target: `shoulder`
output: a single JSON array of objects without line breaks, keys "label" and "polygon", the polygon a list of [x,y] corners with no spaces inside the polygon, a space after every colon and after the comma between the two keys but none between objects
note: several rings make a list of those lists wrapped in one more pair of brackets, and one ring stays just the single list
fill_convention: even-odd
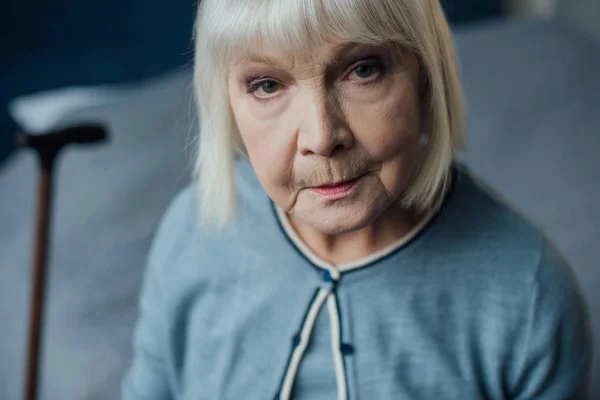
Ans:
[{"label": "shoulder", "polygon": [[266,241],[273,242],[279,231],[270,200],[260,185],[248,162],[238,160],[236,164],[235,175],[237,195],[237,208],[234,220],[228,225],[220,229],[204,225],[201,220],[201,201],[202,195],[199,184],[194,181],[176,195],[171,202],[162,218],[155,236],[150,254],[150,264],[154,264],[165,283],[164,287],[186,285],[196,280],[212,279],[229,273],[244,260],[240,260],[240,254],[248,255],[256,252],[252,247],[263,248]]},{"label": "shoulder", "polygon": [[453,279],[481,296],[482,305],[491,304],[496,311],[501,304],[503,312],[513,316],[522,315],[518,310],[526,310],[534,302],[545,311],[547,316],[558,318],[560,310],[577,309],[584,313],[586,305],[573,269],[542,230],[506,200],[496,193],[464,167],[460,167],[454,174],[453,189],[444,206],[436,218],[427,246],[435,256],[434,262],[451,270]]},{"label": "shoulder", "polygon": [[515,207],[475,176],[465,166],[458,166],[453,173],[452,191],[438,218],[439,241],[446,243],[447,251],[463,258],[468,256],[473,268],[481,270],[486,276],[518,280],[531,283],[536,277],[543,255],[547,240],[539,227],[525,216]]},{"label": "shoulder", "polygon": [[199,185],[194,181],[178,193],[171,201],[162,218],[154,238],[153,248],[151,252],[152,257],[162,263],[171,261],[191,243],[197,246],[208,240],[213,244],[216,239],[230,239],[233,232],[239,233],[239,227],[249,220],[260,220],[264,221],[266,216],[271,216],[272,212],[268,198],[262,189],[248,161],[240,159],[236,161],[235,170],[235,178],[237,194],[237,203],[236,218],[231,225],[221,230],[206,227],[201,224],[200,206],[202,195]]},{"label": "shoulder", "polygon": [[537,267],[532,284],[532,290],[531,294],[532,300],[546,315],[553,315],[559,318],[569,315],[572,317],[577,314],[578,318],[585,319],[588,312],[588,307],[578,280],[573,269],[556,247],[549,239],[544,238]]},{"label": "shoulder", "polygon": [[160,221],[158,228],[155,234],[149,257],[149,265],[160,269],[174,259],[190,239],[197,226],[197,185],[192,183],[178,193],[171,201]]},{"label": "shoulder", "polygon": [[550,241],[544,238],[540,252],[539,260],[528,288],[526,305],[522,310],[522,318],[514,340],[515,351],[509,381],[518,398],[585,398],[591,370],[593,342],[591,320],[588,305],[573,270]]},{"label": "shoulder", "polygon": [[[452,264],[461,266],[453,277],[468,283],[468,288],[476,290],[479,309],[485,309],[485,316],[495,325],[498,318],[505,322],[505,330],[495,330],[506,334],[512,368],[509,373],[514,386],[526,393],[539,393],[545,382],[553,382],[553,389],[569,390],[579,386],[589,370],[591,346],[591,330],[588,306],[573,269],[552,242],[538,226],[466,169],[462,166],[455,175],[454,189],[439,217],[442,234],[435,237],[445,244],[442,260],[453,260]],[[538,398],[534,394],[522,398]]]},{"label": "shoulder", "polygon": [[450,242],[454,241],[456,252],[469,259],[469,266],[479,272],[487,289],[497,288],[503,292],[506,287],[512,287],[512,292],[526,302],[535,301],[548,310],[559,313],[568,308],[585,308],[585,304],[573,269],[554,244],[535,223],[531,221],[506,200],[462,166],[455,175],[457,181],[451,205],[446,216],[447,228],[451,234],[446,236]]}]

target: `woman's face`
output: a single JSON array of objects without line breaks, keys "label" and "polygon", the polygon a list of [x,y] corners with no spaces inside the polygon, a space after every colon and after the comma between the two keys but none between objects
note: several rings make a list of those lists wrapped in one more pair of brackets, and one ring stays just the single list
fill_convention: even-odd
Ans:
[{"label": "woman's face", "polygon": [[406,188],[422,153],[420,142],[421,119],[418,65],[413,55],[394,46],[371,46],[355,44],[327,44],[315,49],[311,56],[303,57],[266,51],[251,54],[233,68],[227,81],[232,109],[251,162],[260,182],[273,201],[292,216],[327,234],[336,234],[359,229],[373,222],[395,204]]}]

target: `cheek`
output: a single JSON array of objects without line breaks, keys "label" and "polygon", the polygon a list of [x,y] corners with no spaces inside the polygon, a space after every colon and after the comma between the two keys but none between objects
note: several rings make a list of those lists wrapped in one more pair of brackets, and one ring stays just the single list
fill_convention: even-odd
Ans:
[{"label": "cheek", "polygon": [[350,104],[347,115],[351,116],[349,124],[356,138],[369,154],[373,158],[381,162],[385,162],[409,151],[417,143],[420,133],[420,114],[419,99],[415,90],[411,87],[403,89],[392,91],[387,95],[369,104]]},{"label": "cheek", "polygon": [[289,130],[289,124],[282,124],[283,117],[272,115],[267,119],[254,109],[256,105],[248,104],[249,101],[241,102],[232,101],[232,107],[237,126],[249,156],[250,160],[259,180],[266,191],[275,202],[283,201],[288,195],[291,179],[293,156],[295,151]]},{"label": "cheek", "polygon": [[401,194],[408,184],[410,177],[420,158],[421,150],[419,143],[421,121],[420,102],[416,83],[404,81],[390,86],[384,94],[368,104],[356,105],[354,110],[350,109],[347,115],[354,116],[349,121],[350,126],[356,137],[369,156],[380,164],[378,175],[379,181],[389,196],[395,198]]}]

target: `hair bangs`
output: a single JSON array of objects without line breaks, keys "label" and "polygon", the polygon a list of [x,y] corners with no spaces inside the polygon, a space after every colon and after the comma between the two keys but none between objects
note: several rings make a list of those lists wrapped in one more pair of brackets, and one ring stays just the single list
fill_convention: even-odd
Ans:
[{"label": "hair bangs", "polygon": [[[316,47],[329,42],[349,42],[371,44],[393,41],[411,49],[415,48],[413,41],[409,39],[401,17],[392,12],[398,7],[387,4],[393,0],[304,0],[300,1],[278,0],[255,0],[251,1],[229,0],[220,0],[219,15],[212,15],[211,21],[201,22],[210,25],[210,29],[205,29],[205,43],[210,43],[211,60],[219,65],[221,71],[228,68],[252,52],[258,53],[262,50],[279,51],[285,54],[293,54],[297,55],[310,54]],[[373,3],[381,3],[375,7]]]}]

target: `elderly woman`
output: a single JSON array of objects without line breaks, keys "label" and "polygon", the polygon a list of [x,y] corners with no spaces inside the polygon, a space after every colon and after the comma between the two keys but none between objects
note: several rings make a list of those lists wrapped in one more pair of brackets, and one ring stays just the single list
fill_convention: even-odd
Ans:
[{"label": "elderly woman", "polygon": [[135,357],[123,385],[124,399],[236,399],[366,399],[584,399],[591,358],[587,310],[571,270],[537,229],[478,185],[455,157],[463,144],[464,110],[451,37],[439,0],[203,0],[197,18],[195,82],[201,125],[196,183],[177,197],[163,220],[150,254],[134,341]]}]

